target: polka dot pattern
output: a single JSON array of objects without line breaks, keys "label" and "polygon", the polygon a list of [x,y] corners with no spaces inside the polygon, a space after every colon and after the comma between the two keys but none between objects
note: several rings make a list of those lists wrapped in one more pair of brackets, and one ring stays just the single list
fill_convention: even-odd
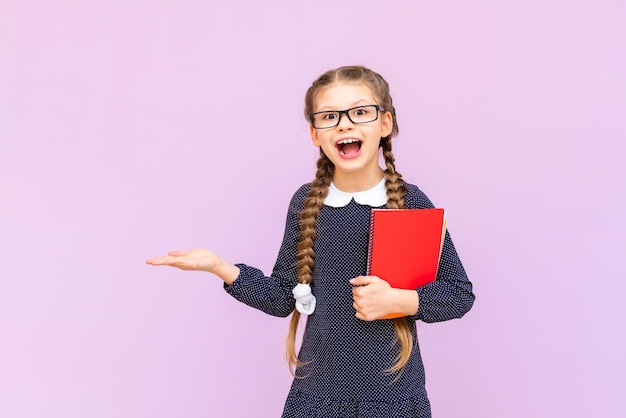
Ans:
[{"label": "polka dot pattern", "polygon": [[[316,260],[311,287],[317,300],[315,312],[308,317],[299,356],[300,360],[307,363],[296,371],[299,376],[305,376],[294,380],[285,404],[282,418],[354,418],[401,418],[431,417],[430,407],[425,388],[424,369],[417,340],[408,363],[400,373],[390,374],[384,372],[393,365],[399,350],[391,320],[363,321],[356,318],[349,279],[366,274],[370,207],[352,201],[346,206],[337,208],[325,206],[321,209],[317,223]],[[297,283],[295,263],[297,242],[299,233],[299,213],[310,187],[306,184],[296,192],[290,204],[284,237],[272,275],[267,278],[260,270],[240,263],[241,272],[237,280],[225,290],[238,300],[272,315],[285,317],[292,312],[295,304],[291,291]],[[448,233],[446,234],[437,280],[417,290],[420,298],[420,306],[416,315],[408,321],[410,329],[416,336],[415,321],[436,322],[462,317],[471,307],[474,300],[472,288]],[[434,206],[416,186],[406,184],[409,192],[405,198],[408,208],[429,208]],[[404,237],[401,239],[420,239],[417,237]]]}]

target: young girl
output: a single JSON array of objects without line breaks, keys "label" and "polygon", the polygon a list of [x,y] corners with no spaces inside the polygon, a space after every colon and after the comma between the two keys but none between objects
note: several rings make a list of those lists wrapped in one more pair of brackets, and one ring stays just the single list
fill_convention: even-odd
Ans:
[{"label": "young girl", "polygon": [[[152,265],[167,265],[186,270],[200,270],[215,274],[224,281],[226,291],[238,300],[272,315],[283,317],[292,314],[287,346],[288,359],[295,377],[284,408],[283,418],[295,417],[431,417],[430,407],[425,388],[424,371],[416,334],[416,320],[435,322],[462,317],[472,306],[474,299],[472,288],[450,238],[446,233],[436,281],[415,290],[392,289],[382,277],[365,276],[367,268],[370,208],[432,208],[433,204],[416,186],[404,182],[395,167],[391,138],[398,134],[395,111],[387,82],[378,74],[364,67],[350,66],[328,71],[312,83],[305,96],[305,116],[309,122],[312,141],[320,150],[315,179],[297,190],[290,202],[284,237],[273,272],[269,278],[256,268],[243,264],[233,265],[207,250],[177,251],[146,261]],[[308,315],[300,351],[296,357],[295,336],[301,312]],[[393,312],[405,315],[395,319],[380,319]],[[384,171],[379,164],[380,149],[385,161]],[[398,240],[414,239],[398,231]]]}]

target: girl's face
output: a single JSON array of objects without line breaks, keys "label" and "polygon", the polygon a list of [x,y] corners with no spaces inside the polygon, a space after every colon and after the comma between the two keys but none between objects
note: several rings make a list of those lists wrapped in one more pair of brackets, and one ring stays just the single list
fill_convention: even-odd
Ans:
[{"label": "girl's face", "polygon": [[[390,113],[385,111],[379,111],[377,119],[371,122],[354,124],[344,113],[339,115],[339,124],[333,128],[315,129],[311,124],[310,129],[313,145],[320,147],[335,166],[335,172],[333,181],[338,188],[344,191],[349,192],[364,190],[374,186],[383,178],[383,171],[378,164],[380,139],[389,135],[392,129],[392,117]],[[379,104],[373,91],[364,83],[337,82],[319,90],[315,96],[314,105],[314,112],[335,111],[345,110],[360,106]]]}]

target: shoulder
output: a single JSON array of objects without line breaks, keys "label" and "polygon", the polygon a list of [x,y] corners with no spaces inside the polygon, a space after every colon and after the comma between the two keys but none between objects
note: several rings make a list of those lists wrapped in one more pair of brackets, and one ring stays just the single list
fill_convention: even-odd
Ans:
[{"label": "shoulder", "polygon": [[417,187],[416,185],[405,182],[405,187],[407,188],[408,192],[405,197],[406,207],[408,208],[415,209],[432,208],[435,206],[433,204],[424,192]]}]

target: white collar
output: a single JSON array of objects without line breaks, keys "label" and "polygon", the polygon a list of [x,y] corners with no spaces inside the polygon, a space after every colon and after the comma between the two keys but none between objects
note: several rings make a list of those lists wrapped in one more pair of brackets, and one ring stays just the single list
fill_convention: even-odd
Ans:
[{"label": "white collar", "polygon": [[368,205],[372,207],[379,207],[385,205],[388,200],[385,183],[385,177],[378,184],[371,188],[366,190],[352,193],[345,192],[340,190],[331,182],[327,195],[324,200],[324,204],[333,207],[343,207],[349,204],[352,199],[362,205]]}]

